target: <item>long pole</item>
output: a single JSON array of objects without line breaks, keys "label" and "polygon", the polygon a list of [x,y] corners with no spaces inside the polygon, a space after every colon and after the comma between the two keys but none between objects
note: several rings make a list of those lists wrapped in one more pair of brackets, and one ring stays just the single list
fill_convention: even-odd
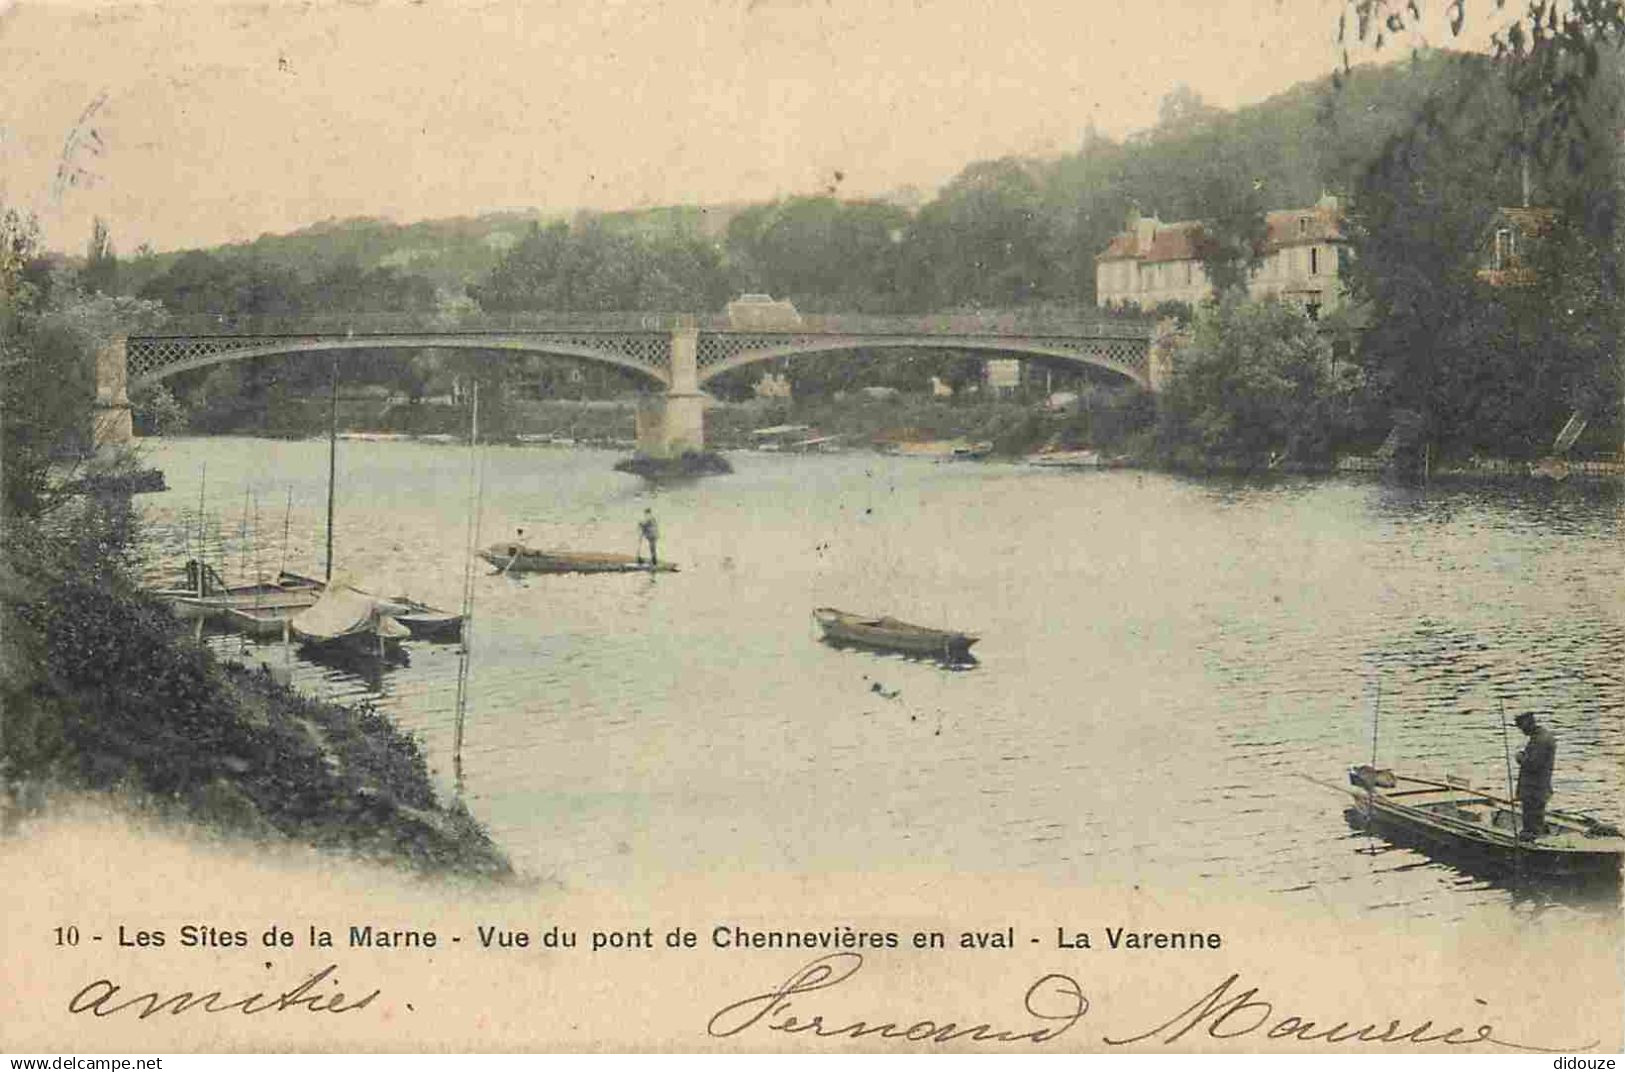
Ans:
[{"label": "long pole", "polygon": [[197,596],[201,599],[205,593],[205,583],[206,559],[205,551],[206,543],[206,533],[204,525],[204,516],[207,466],[204,461],[200,477],[199,508],[199,529],[197,563]]},{"label": "long pole", "polygon": [[454,774],[457,791],[461,793],[463,786],[462,749],[465,726],[473,621],[475,558],[479,537],[480,509],[483,491],[483,469],[479,464],[478,441],[478,379],[473,383],[469,442],[470,452],[470,502],[463,591],[461,637],[457,683],[454,737]]},{"label": "long pole", "polygon": [[335,352],[332,364],[330,387],[330,419],[328,487],[326,525],[326,551],[325,580],[330,583],[332,579],[333,563],[333,524],[335,497],[337,413],[338,393],[338,367],[337,352]]},{"label": "long pole", "polygon": [[1516,794],[1512,774],[1512,763],[1510,749],[1510,742],[1505,715],[1504,701],[1498,698],[1504,749],[1508,790],[1508,799],[1511,804],[1510,811],[1515,838],[1518,833],[1519,817],[1516,801]]},{"label": "long pole", "polygon": [[1378,738],[1380,717],[1381,681],[1380,675],[1376,680],[1373,712],[1372,743],[1370,770],[1367,780],[1367,807],[1366,820],[1368,833],[1374,833],[1375,817],[1374,795],[1375,791],[1378,750]]},{"label": "long pole", "polygon": [[289,531],[291,520],[291,506],[293,490],[291,484],[287,490],[287,498],[285,512],[284,531],[282,545],[282,552],[278,578],[280,584],[282,574],[286,571],[286,563],[289,538]]}]

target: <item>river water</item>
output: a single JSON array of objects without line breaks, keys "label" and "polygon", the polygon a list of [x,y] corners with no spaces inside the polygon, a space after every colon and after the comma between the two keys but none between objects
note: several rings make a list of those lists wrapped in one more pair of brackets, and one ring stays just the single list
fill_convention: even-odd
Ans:
[{"label": "river water", "polygon": [[[1334,785],[1375,750],[1382,765],[1467,776],[1477,785],[1504,789],[1507,763],[1501,711],[1544,710],[1559,740],[1554,805],[1620,818],[1625,751],[1625,509],[1619,489],[1576,484],[1403,487],[1358,480],[1203,481],[1134,471],[1063,471],[870,455],[734,455],[735,475],[657,489],[610,469],[615,454],[494,446],[484,451],[481,542],[505,540],[520,526],[531,544],[631,553],[643,507],[653,506],[677,574],[513,578],[478,569],[464,764],[468,804],[524,871],[568,884],[610,884],[663,872],[1022,872],[1042,880],[1187,889],[1218,883],[1269,904],[1323,900],[1445,922],[1508,909],[1530,894],[1351,831]],[[147,441],[149,461],[166,472],[171,491],[143,497],[153,563],[177,570],[196,540],[200,489],[213,561],[229,576],[258,569],[320,570],[327,476],[326,443],[213,438]],[[338,452],[337,566],[370,585],[454,609],[460,602],[470,498],[469,452],[451,444],[342,441]],[[409,664],[375,675],[293,661],[294,683],[318,696],[371,701],[422,740],[437,778],[451,785],[457,646],[412,643]],[[821,645],[809,612],[822,604],[977,632],[979,665],[962,671]],[[248,645],[250,658],[283,661],[280,645]],[[1559,899],[1542,906],[1590,914],[1593,903]],[[234,655],[245,642],[221,636],[209,642]]]}]

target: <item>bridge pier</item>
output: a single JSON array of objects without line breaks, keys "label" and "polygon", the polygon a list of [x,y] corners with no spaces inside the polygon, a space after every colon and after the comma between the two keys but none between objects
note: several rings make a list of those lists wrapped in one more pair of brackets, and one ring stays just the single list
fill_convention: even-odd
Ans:
[{"label": "bridge pier", "polygon": [[117,336],[110,340],[98,351],[96,361],[96,397],[93,409],[93,443],[96,448],[126,446],[134,441],[132,407],[127,394],[127,337]]},{"label": "bridge pier", "polygon": [[1172,375],[1173,355],[1180,346],[1189,341],[1189,332],[1180,330],[1178,322],[1168,317],[1155,325],[1147,350],[1146,387],[1152,394],[1162,393]]},{"label": "bridge pier", "polygon": [[707,398],[698,386],[698,329],[690,322],[672,330],[670,341],[670,386],[663,395],[648,396],[640,403],[637,415],[636,451],[639,456],[666,459],[704,450],[704,405]]}]

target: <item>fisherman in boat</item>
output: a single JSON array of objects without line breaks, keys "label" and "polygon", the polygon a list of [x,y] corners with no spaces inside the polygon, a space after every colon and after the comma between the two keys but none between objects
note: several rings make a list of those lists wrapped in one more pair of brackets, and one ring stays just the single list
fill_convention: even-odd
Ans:
[{"label": "fisherman in boat", "polygon": [[643,563],[642,551],[645,540],[649,549],[649,561],[652,566],[658,566],[658,559],[656,547],[658,536],[658,526],[651,508],[646,508],[643,519],[638,523],[639,539],[637,553],[637,560],[639,564]]},{"label": "fisherman in boat", "polygon": [[1533,713],[1526,711],[1517,716],[1514,724],[1528,737],[1528,743],[1517,755],[1519,770],[1517,781],[1517,794],[1522,804],[1522,827],[1519,838],[1532,839],[1546,833],[1545,814],[1547,804],[1552,792],[1552,775],[1557,742],[1551,731],[1537,721]]}]

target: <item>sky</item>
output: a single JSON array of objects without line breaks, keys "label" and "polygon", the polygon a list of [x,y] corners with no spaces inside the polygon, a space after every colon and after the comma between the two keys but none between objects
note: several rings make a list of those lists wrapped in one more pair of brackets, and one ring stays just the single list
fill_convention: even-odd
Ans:
[{"label": "sky", "polygon": [[[561,212],[764,200],[831,189],[853,198],[914,186],[928,194],[972,161],[1009,155],[1049,155],[1075,148],[1089,124],[1116,138],[1154,124],[1158,100],[1182,82],[1219,107],[1235,108],[1328,73],[1339,63],[1337,0],[474,0],[309,0],[305,2],[0,0],[0,202],[38,215],[48,247],[82,251],[95,217],[104,217],[121,252],[146,243],[159,250],[245,240],[334,218],[371,215],[402,222],[505,210]],[[1409,43],[1452,44],[1442,22]]]}]

